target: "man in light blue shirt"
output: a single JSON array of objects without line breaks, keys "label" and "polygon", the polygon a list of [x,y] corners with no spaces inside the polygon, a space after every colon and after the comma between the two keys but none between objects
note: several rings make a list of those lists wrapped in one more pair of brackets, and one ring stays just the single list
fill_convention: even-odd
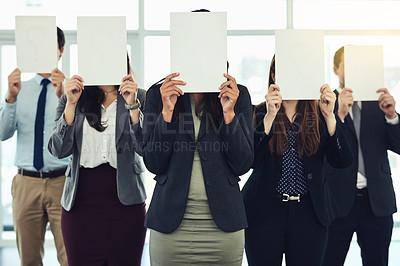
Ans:
[{"label": "man in light blue shirt", "polygon": [[[38,74],[33,78],[25,82],[21,82],[21,73],[19,69],[15,69],[8,78],[9,84],[8,92],[5,100],[0,108],[0,137],[2,141],[11,138],[17,130],[17,141],[16,164],[18,168],[18,174],[14,177],[12,185],[12,194],[13,200],[12,209],[18,249],[21,260],[21,265],[43,265],[42,261],[44,252],[44,240],[47,224],[50,223],[50,228],[54,236],[59,261],[61,265],[68,265],[61,230],[61,206],[60,201],[65,179],[65,172],[69,159],[59,160],[52,156],[47,149],[47,144],[53,130],[58,102],[63,93],[64,74],[59,69],[54,69],[51,74]],[[62,30],[57,27],[58,51],[58,58],[60,58],[64,50],[65,39]]]}]

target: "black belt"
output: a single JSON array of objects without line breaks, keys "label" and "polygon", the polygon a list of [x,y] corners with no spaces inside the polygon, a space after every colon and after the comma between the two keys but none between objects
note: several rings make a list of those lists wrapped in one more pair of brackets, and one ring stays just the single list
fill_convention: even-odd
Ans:
[{"label": "black belt", "polygon": [[356,192],[356,196],[368,196],[368,191],[366,187],[365,188],[359,189],[357,187]]},{"label": "black belt", "polygon": [[56,170],[43,172],[44,171],[33,171],[27,170],[20,168],[18,168],[18,174],[25,176],[40,178],[53,178],[65,175],[66,170],[66,166],[65,168],[61,168]]},{"label": "black belt", "polygon": [[286,194],[281,194],[273,195],[272,198],[279,199],[285,202],[290,201],[295,201],[299,202],[303,199],[309,198],[309,193],[305,193],[307,194],[290,195]]}]

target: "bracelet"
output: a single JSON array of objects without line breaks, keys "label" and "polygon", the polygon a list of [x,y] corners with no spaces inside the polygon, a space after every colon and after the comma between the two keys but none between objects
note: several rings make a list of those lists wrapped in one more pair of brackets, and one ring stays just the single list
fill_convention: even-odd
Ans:
[{"label": "bracelet", "polygon": [[135,110],[141,107],[141,104],[139,100],[140,99],[136,99],[136,103],[132,105],[125,103],[125,108],[128,110]]}]

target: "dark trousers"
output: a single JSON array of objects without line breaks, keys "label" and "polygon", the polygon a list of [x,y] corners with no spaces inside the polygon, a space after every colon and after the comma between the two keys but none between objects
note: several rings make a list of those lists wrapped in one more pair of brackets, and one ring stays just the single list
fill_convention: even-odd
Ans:
[{"label": "dark trousers", "polygon": [[344,264],[345,260],[351,241],[354,231],[357,235],[357,241],[361,249],[362,262],[364,266],[381,266],[388,265],[388,252],[391,239],[393,224],[393,220],[392,215],[383,217],[377,217],[373,215],[367,193],[362,191],[357,193],[353,206],[347,217],[343,218],[338,218],[328,227],[328,243],[323,266],[340,266]]},{"label": "dark trousers", "polygon": [[321,265],[324,251],[326,246],[327,234],[327,228],[321,224],[315,214],[310,197],[299,202],[295,201],[283,202],[279,199],[273,199],[269,208],[264,222],[258,225],[248,227],[245,232],[245,248],[248,262],[250,266],[274,266],[282,264],[282,257],[285,252],[286,266],[317,266]]},{"label": "dark trousers", "polygon": [[104,164],[100,166],[92,169],[81,168],[77,192],[74,204],[70,212],[68,212],[63,209],[61,223],[62,230],[69,266],[140,266],[142,254],[145,239],[146,229],[144,226],[145,210],[145,203],[126,206],[121,204],[118,198],[116,182],[116,170],[107,164]]}]

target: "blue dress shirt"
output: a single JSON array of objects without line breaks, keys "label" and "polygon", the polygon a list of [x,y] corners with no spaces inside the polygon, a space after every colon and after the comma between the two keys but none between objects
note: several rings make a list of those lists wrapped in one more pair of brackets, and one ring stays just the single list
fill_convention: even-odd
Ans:
[{"label": "blue dress shirt", "polygon": [[[35,120],[36,115],[38,98],[42,88],[41,83],[43,77],[37,74],[34,78],[24,82],[22,82],[21,89],[16,102],[12,104],[8,103],[4,100],[3,105],[0,109],[0,139],[3,141],[12,137],[17,130],[17,147],[15,165],[26,170],[37,171],[33,166]],[[53,86],[50,83],[47,88],[45,115],[43,150],[44,165],[41,171],[49,171],[61,168],[66,167],[70,158],[58,159],[52,156],[47,149],[47,145],[54,128],[55,122],[56,109],[58,105],[59,100],[55,93]]]}]

